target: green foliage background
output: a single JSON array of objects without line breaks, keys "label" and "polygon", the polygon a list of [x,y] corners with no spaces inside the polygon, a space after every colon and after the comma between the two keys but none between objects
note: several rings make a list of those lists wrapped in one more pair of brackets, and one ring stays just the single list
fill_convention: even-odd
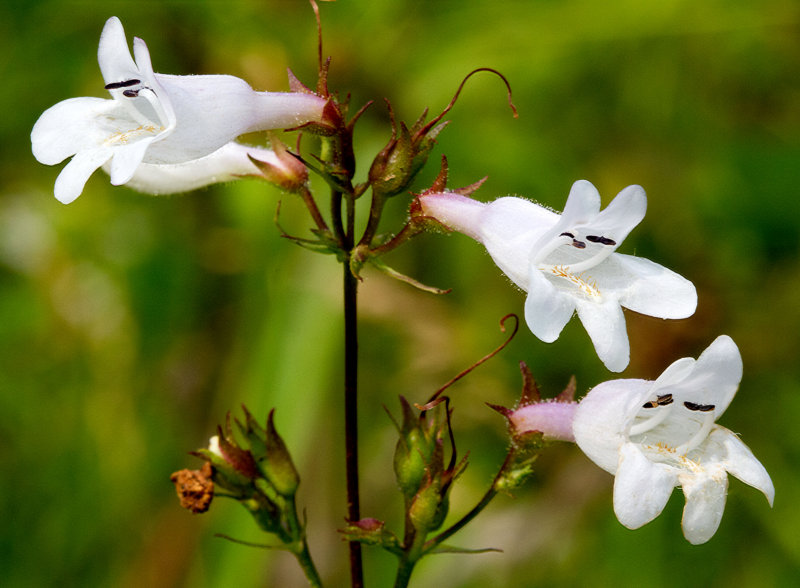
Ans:
[{"label": "green foliage background", "polygon": [[[12,1],[0,5],[0,382],[0,584],[7,586],[283,587],[304,585],[289,555],[236,546],[212,536],[219,531],[250,541],[263,541],[239,506],[219,499],[207,516],[180,511],[168,478],[171,471],[198,464],[187,452],[205,445],[217,422],[243,402],[264,418],[271,407],[301,469],[312,551],[331,587],[345,584],[345,548],[333,530],[343,524],[340,275],[333,258],[313,255],[281,238],[272,220],[282,198],[282,223],[299,235],[308,229],[300,204],[261,183],[241,182],[174,198],[150,198],[110,185],[102,173],[94,174],[80,199],[65,208],[51,196],[58,169],[39,165],[30,154],[29,131],[42,110],[67,97],[104,95],[94,54],[105,18],[117,14],[129,33],[146,39],[157,71],[168,73],[228,73],[246,78],[256,89],[286,90],[286,66],[308,83],[314,83],[316,42],[313,15],[305,1]],[[385,96],[405,121],[444,108],[466,72],[481,66],[497,68],[509,78],[521,117],[512,120],[500,81],[483,73],[469,82],[417,188],[432,180],[440,153],[449,157],[453,187],[490,177],[476,196],[485,200],[516,193],[560,210],[573,180],[592,180],[607,202],[627,184],[643,184],[649,195],[648,215],[622,249],[651,258],[694,280],[700,295],[696,316],[669,323],[627,312],[633,361],[622,377],[653,378],[678,357],[696,356],[720,333],[732,335],[742,351],[746,371],[740,392],[721,423],[741,434],[773,476],[777,493],[773,511],[759,493],[733,479],[722,526],[709,544],[693,548],[681,538],[682,494],[677,490],[662,517],[634,533],[618,524],[611,509],[612,479],[570,446],[556,446],[541,460],[535,481],[513,498],[501,497],[453,542],[468,548],[497,547],[505,553],[430,557],[414,574],[418,586],[787,586],[800,577],[800,340],[800,5],[790,0],[665,0],[660,2],[567,0],[477,2],[348,0],[321,4],[326,55],[332,55],[331,86],[352,95],[355,106],[376,99],[356,134],[361,174],[388,137]],[[499,317],[522,310],[522,299],[477,244],[462,236],[426,235],[387,259],[400,270],[453,293],[437,298],[367,271],[361,288],[363,512],[399,527],[401,508],[390,471],[395,432],[382,406],[397,412],[397,394],[419,401],[500,342]],[[453,513],[464,513],[482,493],[505,449],[504,423],[483,402],[513,405],[519,390],[518,360],[528,362],[547,395],[555,395],[574,373],[581,393],[612,376],[600,365],[580,324],[574,319],[556,344],[542,345],[523,328],[508,350],[452,389],[460,452],[470,451],[471,465],[453,493]],[[393,558],[367,549],[367,584],[391,586]],[[390,205],[384,230],[399,229],[410,199],[399,196]]]}]

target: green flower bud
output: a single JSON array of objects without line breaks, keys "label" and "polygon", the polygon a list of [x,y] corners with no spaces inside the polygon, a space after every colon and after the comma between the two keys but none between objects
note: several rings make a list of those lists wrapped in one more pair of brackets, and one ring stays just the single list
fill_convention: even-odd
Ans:
[{"label": "green flower bud", "polygon": [[278,493],[284,496],[291,496],[295,494],[300,481],[299,476],[286,446],[282,439],[278,434],[274,425],[274,408],[269,414],[266,431],[265,444],[266,457],[258,463],[260,469]]}]

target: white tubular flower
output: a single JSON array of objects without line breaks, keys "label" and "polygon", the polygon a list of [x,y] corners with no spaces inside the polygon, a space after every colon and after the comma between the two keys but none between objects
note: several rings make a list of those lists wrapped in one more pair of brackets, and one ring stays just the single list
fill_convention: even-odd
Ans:
[{"label": "white tubular flower", "polygon": [[[263,173],[252,161],[249,156],[274,166],[283,165],[274,151],[265,148],[251,147],[234,142],[230,142],[211,154],[182,163],[164,164],[140,163],[134,174],[125,185],[139,192],[155,195],[176,194],[201,188],[212,184],[236,180],[244,176],[253,176],[264,177]],[[110,173],[111,164],[108,162],[103,165],[103,170]]]},{"label": "white tubular flower", "polygon": [[449,228],[463,232],[482,243],[500,269],[517,285],[528,293],[525,305],[525,319],[532,332],[544,342],[553,342],[576,311],[591,338],[599,357],[610,371],[620,372],[629,364],[629,344],[621,306],[648,315],[663,318],[684,318],[694,314],[697,302],[696,290],[691,282],[662,266],[645,259],[615,252],[626,236],[644,217],[646,206],[645,191],[639,186],[629,186],[619,193],[605,210],[600,211],[600,194],[590,182],[581,179],[572,186],[564,211],[561,215],[521,198],[506,197],[486,204],[452,193],[427,194],[420,197],[423,213],[436,219]]},{"label": "white tubular flower", "polygon": [[719,526],[725,505],[729,473],[745,483],[762,491],[771,506],[774,498],[774,486],[766,470],[749,449],[733,432],[715,423],[733,399],[742,376],[742,361],[738,348],[730,337],[724,335],[717,338],[697,359],[683,358],[670,365],[656,381],[625,379],[605,382],[592,389],[578,405],[573,419],[573,432],[577,444],[592,461],[615,476],[613,501],[616,516],[625,527],[636,529],[651,521],[662,512],[675,486],[681,486],[686,499],[682,522],[684,536],[692,545],[709,541]]},{"label": "white tubular flower", "polygon": [[132,59],[120,19],[112,17],[106,23],[101,36],[97,60],[112,99],[82,97],[65,100],[45,111],[34,126],[31,136],[34,157],[43,164],[54,165],[73,155],[55,182],[55,197],[63,203],[69,203],[79,196],[89,176],[108,161],[112,185],[121,185],[130,181],[140,164],[178,164],[209,155],[242,134],[255,131],[295,127],[321,118],[326,99],[312,94],[256,92],[242,79],[225,75],[174,76],[154,73],[146,44],[139,38],[134,39]]}]

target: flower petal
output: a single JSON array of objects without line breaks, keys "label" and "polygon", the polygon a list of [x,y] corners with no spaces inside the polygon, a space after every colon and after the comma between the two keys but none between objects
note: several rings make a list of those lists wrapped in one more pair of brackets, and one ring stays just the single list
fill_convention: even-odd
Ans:
[{"label": "flower petal", "polygon": [[573,419],[573,432],[577,445],[596,464],[612,474],[616,473],[619,463],[619,449],[627,440],[627,431],[631,422],[640,408],[642,403],[649,393],[652,382],[639,379],[618,379],[601,383],[591,390],[579,403]]},{"label": "flower petal", "polygon": [[211,184],[235,180],[244,175],[260,175],[260,171],[247,156],[250,155],[263,162],[268,162],[274,165],[281,165],[273,150],[256,147],[250,147],[232,142],[217,151],[205,157],[178,164],[154,164],[140,163],[133,176],[125,185],[137,191],[152,194],[173,194],[197,189]]},{"label": "flower petal", "polygon": [[136,36],[133,44],[135,57],[143,80],[145,80],[151,89],[155,94],[156,100],[150,100],[150,104],[164,129],[163,133],[158,140],[163,140],[175,127],[177,123],[177,117],[168,92],[162,86],[157,75],[153,71],[149,51],[144,41]]},{"label": "flower petal", "polygon": [[491,257],[498,266],[516,285],[525,290],[529,290],[530,252],[534,244],[542,235],[556,224],[558,216],[550,210],[525,199],[513,197],[504,197],[490,203],[483,209],[475,238],[483,243]]},{"label": "flower petal", "polygon": [[[618,275],[627,277],[626,281],[619,284],[620,290],[620,303],[626,308],[645,315],[668,319],[676,319],[689,317],[695,312],[697,304],[697,294],[693,283],[678,274],[650,260],[623,254],[615,254],[607,259],[601,266],[604,273],[614,272]],[[595,277],[599,284],[601,279],[598,273]]]},{"label": "flower petal", "polygon": [[544,342],[549,343],[555,341],[575,311],[575,304],[574,297],[560,291],[550,282],[543,275],[535,266],[531,266],[528,283],[528,293],[524,308],[526,322],[535,336]]},{"label": "flower petal", "polygon": [[585,224],[598,215],[600,204],[600,195],[594,186],[586,180],[579,180],[573,184],[563,212],[558,218],[557,222],[539,236],[533,244],[530,250],[531,261],[541,262],[546,256],[548,251],[552,250],[552,241],[564,232],[571,229],[576,225]]},{"label": "flower petal", "polygon": [[111,158],[113,151],[108,148],[85,149],[77,153],[64,168],[56,180],[54,190],[54,195],[62,203],[69,204],[81,194],[86,182],[93,172]]},{"label": "flower petal", "polygon": [[662,464],[652,462],[632,443],[626,443],[620,449],[619,462],[614,485],[614,511],[619,521],[628,528],[636,529],[653,520],[662,512],[677,482],[677,476],[673,468]]},{"label": "flower petal", "polygon": [[691,378],[691,386],[697,399],[693,402],[715,405],[716,420],[722,415],[735,395],[742,377],[743,371],[742,359],[738,348],[732,339],[726,335],[721,335],[698,357],[694,372]]},{"label": "flower petal", "polygon": [[598,231],[601,235],[612,238],[616,241],[615,249],[627,236],[633,228],[638,225],[645,216],[647,204],[645,192],[641,186],[631,185],[622,190],[605,209],[589,222],[592,231]]},{"label": "flower petal", "polygon": [[98,49],[98,61],[105,84],[139,78],[139,69],[131,56],[121,21],[116,17],[112,17],[107,20],[102,32]]},{"label": "flower petal", "polygon": [[718,528],[724,512],[728,482],[727,475],[720,466],[709,472],[683,474],[680,479],[686,499],[682,520],[682,527],[684,535],[691,544],[701,544],[707,542],[714,534]]},{"label": "flower petal", "polygon": [[114,111],[118,109],[113,100],[88,97],[80,97],[62,101],[49,108],[39,118],[31,131],[32,150],[36,160],[47,165],[54,165],[73,155],[82,149],[95,148],[107,138],[105,132],[96,122],[102,117],[113,117]]},{"label": "flower petal", "polygon": [[628,337],[623,312],[617,300],[604,296],[603,301],[585,300],[578,298],[577,303],[577,313],[592,341],[598,356],[608,369],[614,372],[619,372],[625,369],[629,363],[630,353]]},{"label": "flower petal", "polygon": [[593,184],[586,180],[578,180],[572,185],[559,225],[572,226],[578,224],[584,224],[592,221],[598,215],[600,208],[601,198],[599,193]]},{"label": "flower petal", "polygon": [[112,185],[119,185],[127,183],[134,175],[143,158],[148,147],[155,137],[146,137],[148,138],[139,139],[121,147],[117,147],[114,151],[114,155],[112,159],[109,174]]},{"label": "flower petal", "polygon": [[726,428],[717,425],[712,431],[708,440],[710,447],[717,446],[722,448],[722,462],[724,467],[729,473],[745,483],[761,491],[765,495],[771,507],[773,505],[775,490],[772,480],[764,467],[751,451],[736,435]]},{"label": "flower petal", "polygon": [[652,393],[655,394],[666,388],[676,386],[685,380],[693,372],[696,362],[695,358],[687,357],[677,360],[668,366],[656,380],[653,384],[653,388]]}]

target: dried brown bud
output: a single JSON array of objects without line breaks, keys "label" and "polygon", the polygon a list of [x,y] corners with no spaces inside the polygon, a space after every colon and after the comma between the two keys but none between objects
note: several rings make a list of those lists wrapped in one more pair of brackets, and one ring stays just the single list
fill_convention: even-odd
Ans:
[{"label": "dried brown bud", "polygon": [[205,513],[209,508],[214,495],[214,485],[211,479],[212,473],[212,465],[206,461],[200,470],[192,470],[184,469],[171,474],[170,479],[174,485],[182,507],[196,513]]}]

